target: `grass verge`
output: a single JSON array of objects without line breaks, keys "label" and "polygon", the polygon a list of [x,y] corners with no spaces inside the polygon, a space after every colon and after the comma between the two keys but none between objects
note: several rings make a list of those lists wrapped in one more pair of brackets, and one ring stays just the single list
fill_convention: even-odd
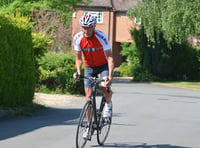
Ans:
[{"label": "grass verge", "polygon": [[200,82],[155,82],[152,84],[157,84],[169,86],[183,88],[187,89],[200,90]]}]

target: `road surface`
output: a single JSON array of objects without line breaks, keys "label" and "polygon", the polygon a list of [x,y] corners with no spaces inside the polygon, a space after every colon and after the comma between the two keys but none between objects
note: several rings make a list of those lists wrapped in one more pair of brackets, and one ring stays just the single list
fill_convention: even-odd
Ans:
[{"label": "road surface", "polygon": [[[200,91],[182,89],[145,83],[131,83],[127,81],[114,81],[112,88],[114,92],[113,97],[113,121],[110,133],[104,147],[109,148],[200,148]],[[56,99],[60,102],[47,104],[48,108],[36,113],[30,117],[18,117],[14,119],[4,120],[0,120],[0,148],[75,148],[75,136],[76,128],[80,112],[84,102],[84,97],[71,97],[62,95],[61,102],[58,98]],[[95,134],[90,142],[87,143],[86,148],[95,147],[100,148],[97,143]],[[52,97],[53,101],[55,101],[56,97]]]}]

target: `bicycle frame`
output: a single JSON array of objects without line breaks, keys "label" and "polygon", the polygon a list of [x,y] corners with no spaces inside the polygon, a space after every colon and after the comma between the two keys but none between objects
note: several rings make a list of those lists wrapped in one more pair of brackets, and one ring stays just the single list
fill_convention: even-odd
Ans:
[{"label": "bicycle frame", "polygon": [[[95,127],[92,127],[94,130],[98,130],[96,129],[99,128],[99,124],[97,120],[98,120],[98,113],[102,113],[100,112],[104,109],[103,108],[106,101],[105,97],[104,97],[102,93],[102,99],[100,105],[99,110],[97,110],[96,101],[96,92],[98,83],[105,81],[104,79],[99,80],[98,78],[94,77],[90,77],[82,76],[81,74],[80,78],[86,79],[90,79],[91,80],[93,84],[92,89],[92,93],[89,99],[90,99],[94,112],[93,114],[94,122],[93,126],[95,125]],[[91,130],[91,126],[90,128],[89,126],[90,130]]]},{"label": "bicycle frame", "polygon": [[94,124],[96,124],[98,128],[97,116],[97,112],[96,103],[96,83],[92,88],[92,96],[89,98],[91,99],[94,111]]},{"label": "bicycle frame", "polygon": [[[92,136],[95,130],[97,131],[97,140],[99,144],[99,145],[103,145],[103,144],[105,141],[109,132],[111,122],[111,118],[113,117],[106,119],[108,118],[103,119],[102,114],[103,109],[106,102],[105,96],[102,93],[102,96],[99,108],[97,110],[96,95],[97,85],[101,82],[106,81],[102,79],[101,80],[95,77],[91,77],[79,76],[80,78],[89,79],[91,80],[92,86],[92,91],[91,95],[87,101],[86,102],[81,113],[79,122],[77,130],[76,141],[77,148],[79,148],[79,141],[82,145],[80,146],[82,147],[86,144],[87,140],[91,141]],[[88,133],[87,138],[84,139],[86,140],[80,140],[83,139],[79,137],[79,132],[81,132],[81,128],[85,129],[88,128]],[[105,133],[106,131],[106,134],[103,134],[103,137],[99,135],[101,135],[102,129],[106,129],[102,131]],[[86,126],[85,123],[81,121],[83,121],[86,116]],[[83,125],[82,127],[82,123],[84,123]],[[109,90],[108,88],[107,91]],[[108,128],[107,126],[108,124]],[[104,128],[105,127],[107,128]]]},{"label": "bicycle frame", "polygon": [[[102,81],[104,80],[97,81],[99,80],[95,79],[93,80],[95,81],[93,86],[92,89],[92,93],[90,99],[93,109],[93,117],[94,121],[93,123],[93,127],[89,127],[90,129],[97,130],[97,128],[99,128],[98,113],[102,113],[101,112],[103,109],[103,105],[104,107],[105,101],[106,101],[104,96],[103,95],[102,93],[102,99],[100,105],[99,110],[97,110],[96,97],[97,84]],[[91,138],[92,137],[88,138],[91,139]],[[83,77],[86,78],[88,77]]]}]

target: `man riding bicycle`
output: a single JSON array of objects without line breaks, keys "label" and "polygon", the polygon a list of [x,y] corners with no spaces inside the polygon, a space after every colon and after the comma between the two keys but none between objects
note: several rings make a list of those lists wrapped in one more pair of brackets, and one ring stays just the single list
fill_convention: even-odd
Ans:
[{"label": "man riding bicycle", "polygon": [[[95,29],[96,25],[96,17],[93,16],[89,14],[86,14],[80,18],[80,23],[82,31],[78,33],[74,36],[74,49],[76,53],[76,66],[78,75],[81,75],[82,59],[82,54],[83,54],[85,66],[84,73],[84,75],[88,77],[92,77],[97,76],[99,73],[101,78],[106,79],[104,80],[106,81],[101,83],[102,90],[106,100],[105,108],[103,113],[103,117],[110,117],[112,114],[112,106],[111,102],[112,92],[110,86],[112,83],[112,75],[114,67],[114,65],[111,48],[109,41],[107,37],[104,33],[100,31]],[[84,84],[86,97],[86,101],[89,99],[92,93],[92,87],[89,79],[84,79]],[[78,79],[77,75],[73,75],[75,79]],[[106,87],[109,87],[109,91],[106,90]]]}]

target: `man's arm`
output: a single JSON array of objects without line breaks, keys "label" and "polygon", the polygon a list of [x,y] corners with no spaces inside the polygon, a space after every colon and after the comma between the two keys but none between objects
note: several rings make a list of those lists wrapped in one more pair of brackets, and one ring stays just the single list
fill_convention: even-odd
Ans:
[{"label": "man's arm", "polygon": [[109,74],[109,78],[111,81],[112,83],[112,77],[114,66],[114,59],[113,61],[112,51],[111,50],[107,50],[105,51],[107,58],[108,62]]},{"label": "man's arm", "polygon": [[81,74],[82,60],[82,55],[81,51],[76,51],[76,65],[77,71],[79,75]]}]

